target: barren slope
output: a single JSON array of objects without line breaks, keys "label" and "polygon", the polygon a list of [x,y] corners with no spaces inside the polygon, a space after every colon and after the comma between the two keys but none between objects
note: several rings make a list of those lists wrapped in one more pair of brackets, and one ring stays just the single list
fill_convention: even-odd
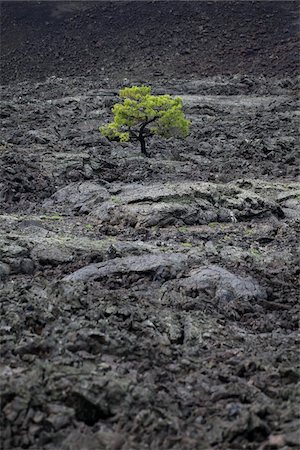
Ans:
[{"label": "barren slope", "polygon": [[21,2],[7,1],[1,2],[1,28],[2,76],[4,81],[43,78],[51,75],[68,76],[83,76],[138,79],[147,81],[154,78],[187,77],[191,78],[219,74],[223,75],[240,73],[272,75],[295,75],[299,69],[299,28],[298,1],[213,1],[91,2]]}]

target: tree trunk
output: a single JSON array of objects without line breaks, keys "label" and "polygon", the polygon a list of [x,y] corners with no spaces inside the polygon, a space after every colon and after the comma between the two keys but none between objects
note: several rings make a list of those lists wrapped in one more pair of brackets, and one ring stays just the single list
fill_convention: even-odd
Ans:
[{"label": "tree trunk", "polygon": [[143,135],[141,135],[139,136],[139,140],[141,147],[141,151],[144,156],[149,157],[149,155],[146,150],[146,144],[145,139]]},{"label": "tree trunk", "polygon": [[146,150],[145,136],[144,133],[147,126],[148,125],[158,119],[156,116],[149,120],[146,120],[141,126],[139,131],[138,138],[139,141],[141,146],[141,151],[144,156],[149,157],[149,155]]}]

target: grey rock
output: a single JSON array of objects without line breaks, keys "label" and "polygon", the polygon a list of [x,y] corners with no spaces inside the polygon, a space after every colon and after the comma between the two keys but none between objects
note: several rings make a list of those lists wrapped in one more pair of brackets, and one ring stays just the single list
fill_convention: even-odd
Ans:
[{"label": "grey rock", "polygon": [[4,413],[9,422],[14,422],[22,411],[27,407],[28,403],[28,399],[24,397],[18,396],[17,396],[9,403],[7,403],[4,409]]},{"label": "grey rock", "polygon": [[27,225],[29,226],[21,227],[22,233],[24,235],[33,236],[36,238],[43,238],[48,236],[51,235],[51,231],[48,230],[42,227],[33,225]]},{"label": "grey rock", "polygon": [[285,435],[286,444],[287,444],[296,448],[299,445],[300,441],[300,433],[299,428],[298,430],[291,432],[287,433],[286,437]]},{"label": "grey rock", "polygon": [[99,441],[96,434],[92,433],[93,432],[87,433],[83,433],[78,430],[74,430],[68,435],[62,443],[61,450],[98,450],[102,447],[99,447]]},{"label": "grey rock", "polygon": [[54,141],[58,138],[54,135],[50,135],[49,133],[39,130],[31,130],[29,131],[28,131],[27,135],[30,139],[31,142],[34,142],[40,144],[46,144],[54,140]]},{"label": "grey rock", "polygon": [[193,296],[202,292],[209,292],[211,297],[217,302],[228,302],[242,299],[245,300],[255,300],[266,299],[266,291],[251,277],[240,277],[217,265],[209,265],[191,271],[188,277],[179,281],[179,287],[188,294],[193,294]]},{"label": "grey rock", "polygon": [[300,216],[300,212],[293,208],[283,208],[283,212],[286,218],[289,219],[299,220]]},{"label": "grey rock", "polygon": [[67,407],[63,405],[57,404],[53,404],[48,406],[48,407],[50,413],[48,417],[47,418],[46,423],[47,423],[51,424],[54,429],[56,431],[69,425],[73,418],[75,418],[75,410],[72,408]]},{"label": "grey rock", "polygon": [[9,265],[3,262],[0,262],[0,279],[3,278],[4,278],[10,274],[11,270]]},{"label": "grey rock", "polygon": [[156,254],[118,258],[97,264],[92,264],[82,268],[69,275],[64,278],[65,281],[77,281],[100,280],[110,276],[116,276],[117,274],[126,275],[133,273],[140,275],[147,274],[151,274],[152,279],[163,280],[173,278],[181,271],[184,269],[187,261],[187,256],[182,254],[172,253],[170,254]]},{"label": "grey rock", "polygon": [[169,302],[179,301],[182,305],[192,303],[195,309],[206,310],[217,310],[229,318],[238,319],[245,313],[257,310],[263,311],[262,306],[258,303],[267,299],[267,295],[266,290],[259,285],[252,277],[244,277],[238,276],[219,266],[215,265],[209,265],[192,270],[187,277],[175,282],[170,282],[171,286],[167,284],[164,288],[163,300]]},{"label": "grey rock", "polygon": [[93,170],[91,166],[89,164],[85,164],[84,167],[84,173],[86,178],[88,179],[92,178],[93,174]]},{"label": "grey rock", "polygon": [[20,262],[20,272],[24,274],[32,274],[34,271],[34,262],[29,258],[23,258]]},{"label": "grey rock", "polygon": [[74,257],[71,250],[58,245],[48,245],[38,244],[31,252],[31,257],[35,260],[42,264],[47,264],[55,266],[64,263],[72,261]]},{"label": "grey rock", "polygon": [[104,450],[121,450],[124,444],[125,440],[123,436],[119,433],[118,432],[99,430],[96,435],[99,443],[99,448],[103,449]]},{"label": "grey rock", "polygon": [[13,258],[22,256],[26,255],[27,251],[27,249],[17,244],[11,244],[7,241],[2,242],[4,243],[0,242],[0,256],[4,257]]},{"label": "grey rock", "polygon": [[88,153],[81,152],[71,153],[72,152],[65,153],[60,151],[55,154],[45,155],[42,161],[43,170],[47,173],[51,174],[55,177],[60,185],[61,178],[67,176],[65,177],[69,178],[71,170],[78,171],[81,176],[85,162],[89,160],[89,156]]},{"label": "grey rock", "polygon": [[267,293],[265,289],[259,285],[257,281],[251,277],[244,277],[236,275],[225,269],[216,265],[207,265],[191,270],[186,277],[179,280],[172,280],[168,282],[163,286],[162,291],[161,301],[166,304],[179,305],[184,309],[186,308],[205,312],[205,313],[218,311],[230,318],[234,319],[238,319],[246,313],[257,311],[263,312],[263,305],[265,300],[267,300]]},{"label": "grey rock", "polygon": [[217,184],[202,182],[165,183],[154,183],[150,186],[138,184],[132,184],[123,188],[119,194],[112,197],[111,201],[103,203],[92,211],[92,214],[104,222],[140,227],[180,225],[207,224],[214,221],[234,222],[248,220],[257,216],[278,214],[280,207],[275,201],[263,198],[254,192],[242,189],[235,185]]},{"label": "grey rock", "polygon": [[[297,305],[296,216],[299,212],[299,194],[288,180],[296,179],[298,173],[296,150],[296,94],[289,95],[289,107],[273,95],[278,81],[262,79],[248,92],[249,77],[194,80],[189,90],[201,96],[185,96],[185,110],[193,122],[190,136],[185,140],[164,142],[158,138],[148,141],[152,158],[142,158],[138,145],[109,143],[98,131],[117,99],[108,98],[106,112],[100,85],[114,83],[113,79],[93,81],[86,77],[6,85],[3,94],[18,109],[5,110],[3,128],[5,148],[0,144],[0,203],[4,214],[0,214],[1,241],[0,260],[11,274],[19,274],[23,263],[30,273],[33,263],[39,268],[35,277],[18,275],[1,282],[1,395],[3,406],[3,448],[93,450],[200,449],[261,446],[279,427],[288,444],[296,446],[300,437],[292,435],[298,424],[293,422],[298,410],[296,399],[297,331]],[[67,282],[60,279],[89,263],[98,264],[99,282]],[[186,86],[176,93],[173,80],[167,78],[153,86],[156,93],[188,94]],[[50,198],[48,210],[40,210],[43,201],[69,183],[60,203]],[[158,262],[168,251],[188,255],[187,264],[176,256],[176,262]],[[55,7],[56,13],[71,18],[69,8],[78,8],[75,1],[71,6]],[[111,195],[88,188],[87,179],[95,181]],[[49,134],[49,143],[43,144],[48,136],[27,136],[32,129]],[[89,213],[95,217],[76,217],[75,213]],[[245,95],[234,98],[243,84]],[[269,296],[266,302],[263,286],[267,286]],[[283,209],[285,217],[277,215],[278,207]],[[243,319],[232,323],[223,317]],[[247,273],[258,279],[250,283]],[[58,267],[49,271],[49,263]]]},{"label": "grey rock", "polygon": [[61,189],[54,194],[51,198],[44,203],[44,207],[51,206],[55,204],[62,204],[71,206],[75,210],[89,211],[109,198],[108,191],[97,183],[88,181],[81,183],[73,183]]}]

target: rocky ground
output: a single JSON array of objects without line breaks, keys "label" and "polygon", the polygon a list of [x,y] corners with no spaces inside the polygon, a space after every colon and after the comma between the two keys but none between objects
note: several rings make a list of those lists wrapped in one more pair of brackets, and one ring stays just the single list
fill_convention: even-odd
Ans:
[{"label": "rocky ground", "polygon": [[245,449],[297,448],[299,441],[297,387],[299,383],[297,322],[298,318],[296,245],[300,195],[296,149],[297,129],[297,92],[295,80],[235,76],[155,84],[152,89],[182,95],[187,115],[192,121],[191,135],[185,140],[161,141],[154,138],[149,144],[150,158],[144,158],[133,144],[112,144],[99,134],[98,125],[109,117],[110,109],[116,98],[116,88],[82,78],[51,78],[44,82],[11,84],[2,91],[0,259],[2,314],[1,335],[2,447],[54,450]]},{"label": "rocky ground", "polygon": [[[300,199],[298,144],[299,108],[298,68],[298,2],[2,2],[1,29],[2,68],[0,162],[0,257],[1,449],[44,450],[283,450],[299,448],[299,318],[298,287],[299,267],[297,257]],[[187,140],[161,140],[154,137],[149,143],[150,158],[144,158],[135,144],[112,144],[99,133],[99,125],[108,121],[120,87],[136,81],[152,84],[153,92],[182,96],[186,113],[193,123]]]}]

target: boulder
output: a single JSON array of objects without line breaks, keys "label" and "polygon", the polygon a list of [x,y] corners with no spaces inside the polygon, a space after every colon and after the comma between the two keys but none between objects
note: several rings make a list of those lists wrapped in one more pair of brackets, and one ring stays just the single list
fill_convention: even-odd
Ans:
[{"label": "boulder", "polygon": [[0,279],[4,278],[10,274],[11,270],[9,265],[5,263],[0,261]]},{"label": "boulder", "polygon": [[72,250],[65,248],[60,245],[46,245],[40,244],[35,246],[31,252],[31,257],[35,260],[42,265],[50,265],[55,266],[72,261],[74,258]]},{"label": "boulder", "polygon": [[260,286],[256,280],[251,277],[244,277],[236,275],[225,269],[216,265],[208,265],[192,270],[186,278],[166,283],[163,289],[162,301],[165,302],[178,305],[183,308],[207,311],[218,311],[230,318],[238,319],[245,313],[263,309],[259,302],[267,299],[267,294],[265,289]]},{"label": "boulder", "polygon": [[275,201],[263,198],[254,192],[242,189],[234,185],[217,184],[202,182],[165,183],[156,183],[149,186],[138,184],[133,184],[124,187],[118,195],[111,197],[110,201],[104,202],[93,210],[92,214],[104,222],[112,224],[121,224],[127,226],[142,227],[180,225],[192,225],[207,224],[214,221],[225,222],[233,222],[250,220],[256,217],[275,215],[283,216],[283,212]]},{"label": "boulder", "polygon": [[192,296],[199,295],[203,292],[207,294],[218,303],[227,302],[243,299],[243,300],[266,299],[266,291],[260,287],[258,283],[251,277],[244,277],[238,276],[219,266],[215,265],[210,265],[195,269],[190,272],[188,277],[183,279],[178,282],[179,287],[187,294]]},{"label": "boulder", "polygon": [[148,275],[154,280],[164,280],[173,278],[184,269],[187,261],[187,256],[185,255],[174,253],[168,254],[155,254],[117,258],[104,262],[95,264],[91,264],[78,270],[64,278],[65,281],[77,281],[82,282],[90,280],[103,280],[109,277],[116,277],[117,275],[126,276],[134,273],[139,276]]},{"label": "boulder", "polygon": [[109,198],[108,191],[102,186],[94,182],[87,181],[85,182],[73,183],[57,191],[51,198],[44,203],[44,207],[56,205],[58,204],[70,206],[74,210],[84,212],[90,212],[93,208]]}]

